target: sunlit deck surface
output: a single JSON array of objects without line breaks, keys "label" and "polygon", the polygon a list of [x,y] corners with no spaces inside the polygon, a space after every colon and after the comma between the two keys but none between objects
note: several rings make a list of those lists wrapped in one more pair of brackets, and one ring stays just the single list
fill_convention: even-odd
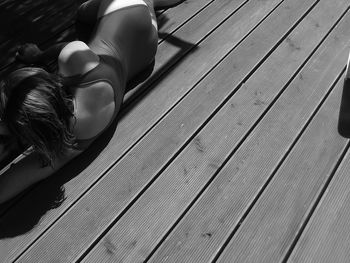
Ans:
[{"label": "sunlit deck surface", "polygon": [[[0,206],[0,262],[268,262],[350,262],[350,156],[348,139],[339,135],[337,127],[345,67],[350,44],[350,23],[349,0],[188,0],[178,7],[159,13],[159,46],[153,72],[143,84],[139,84],[125,96],[125,104],[117,120],[87,151],[50,178],[36,185],[16,198]],[[13,60],[16,44],[33,41],[44,48],[55,42],[75,39],[74,18],[78,3],[71,0],[4,0],[0,2],[1,24],[1,68],[3,72],[18,65]]]}]

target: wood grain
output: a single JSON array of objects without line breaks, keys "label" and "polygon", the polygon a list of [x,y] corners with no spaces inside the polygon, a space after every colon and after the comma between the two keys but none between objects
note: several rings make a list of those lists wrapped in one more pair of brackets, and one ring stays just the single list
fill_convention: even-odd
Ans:
[{"label": "wood grain", "polygon": [[[235,115],[238,111],[232,110],[231,104],[225,109],[233,115],[227,116],[223,113],[217,113],[218,117],[215,122],[211,125],[209,130],[196,136],[194,140],[162,174],[152,186],[142,196],[139,200],[122,218],[90,254],[86,261],[91,262],[98,260],[106,261],[113,260],[120,260],[128,262],[139,261],[151,251],[150,245],[155,244],[176,220],[197,193],[199,187],[205,184],[207,179],[216,171],[225,158],[225,154],[232,149],[240,136],[236,122]],[[235,101],[239,104],[242,98],[254,98],[250,106],[246,99],[241,101],[242,105],[248,104],[245,113],[252,111],[256,102],[256,97],[246,94]],[[167,259],[171,262],[183,262],[184,258],[165,258],[157,259],[153,262],[160,262]],[[229,125],[224,120],[228,120],[233,125],[224,132],[214,128]],[[214,79],[224,79],[231,84],[229,76],[216,75]],[[297,38],[303,40],[310,31],[306,31]],[[114,244],[114,249],[106,251],[107,244]],[[332,25],[330,21],[328,27],[324,28],[323,34],[327,33]],[[189,262],[206,262],[198,259],[189,259]],[[285,44],[285,50],[291,50],[287,40]],[[319,41],[315,40],[314,46],[310,45],[309,53]],[[316,20],[313,15],[304,26],[310,21]],[[277,57],[282,60],[283,53],[279,53]],[[220,67],[221,72],[229,65],[225,63],[225,67]],[[243,129],[247,132],[249,128],[248,123]],[[289,55],[298,59],[296,53]],[[199,253],[206,254],[206,248]],[[286,75],[285,81],[289,80],[290,76]],[[195,251],[196,244],[190,248]],[[166,196],[159,200],[158,196]],[[312,31],[311,27],[304,27]],[[322,33],[318,37],[322,40]],[[260,103],[260,110],[264,107]],[[291,69],[290,75],[295,72]],[[202,88],[202,93],[207,90]],[[209,85],[215,87],[221,85]],[[277,90],[281,87],[275,86]],[[281,63],[274,66],[281,66]],[[191,222],[196,223],[197,219]],[[301,57],[305,57],[302,52]],[[265,86],[261,90],[269,87]],[[255,91],[251,91],[253,96]],[[255,115],[253,119],[259,117]],[[288,61],[288,55],[285,60]]]},{"label": "wood grain", "polygon": [[350,181],[349,172],[350,156],[348,151],[339,168],[333,177],[331,182],[311,218],[306,228],[302,234],[295,247],[288,262],[348,262],[350,258],[349,249],[349,232],[350,228],[349,221],[349,215],[350,207],[349,197]]},{"label": "wood grain", "polygon": [[[247,209],[280,161],[282,156],[286,153],[300,131],[312,114],[343,66],[343,58],[348,41],[350,17],[347,17],[334,31],[290,84],[281,96],[251,134],[215,178],[208,188],[161,245],[149,262],[208,262],[223,245],[230,234],[239,224]],[[309,39],[304,36],[313,28],[306,26],[307,21],[323,21],[322,17],[316,18],[310,14],[288,38],[269,58],[245,84],[247,90],[239,90],[235,95],[210,123],[200,134],[208,146],[208,141],[220,145],[216,147],[232,149],[235,142],[230,138],[239,124],[249,130],[249,123],[258,118],[258,111],[266,107],[257,102],[271,103],[272,97],[284,86],[301,62],[300,58],[312,50],[311,42],[315,45],[319,39]],[[296,52],[291,50],[288,44],[291,40],[299,45],[300,50]],[[210,158],[203,165],[212,166]],[[223,124],[221,120],[230,120],[230,124]],[[216,134],[217,140],[207,140]],[[337,55],[333,54],[335,49],[340,51]],[[216,157],[222,155],[210,153]],[[291,56],[296,59],[291,63]],[[309,30],[300,30],[307,27]],[[231,105],[236,106],[230,110]],[[322,79],[317,77],[322,75]]]}]

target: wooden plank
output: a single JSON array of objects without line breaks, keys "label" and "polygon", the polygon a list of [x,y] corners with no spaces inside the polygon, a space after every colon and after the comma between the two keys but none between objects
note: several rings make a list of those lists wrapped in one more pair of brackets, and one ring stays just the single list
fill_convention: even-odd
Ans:
[{"label": "wooden plank", "polygon": [[[347,16],[314,55],[293,81],[249,137],[228,163],[215,178],[209,187],[162,244],[151,258],[150,262],[207,262],[223,245],[229,234],[237,227],[247,208],[261,187],[268,180],[269,176],[306,122],[319,102],[326,93],[329,86],[343,66],[339,61],[344,55],[348,40],[350,16]],[[288,57],[288,45],[286,41],[253,76],[246,82],[250,95],[241,96],[238,91],[234,98],[235,111],[233,113],[221,116],[222,119],[229,119],[233,122],[237,122],[237,117],[244,126],[248,119],[257,118],[248,111],[254,110],[254,87],[258,87],[263,93],[261,101],[266,101],[265,89],[268,93],[271,85],[283,86],[279,78],[290,78],[289,69],[283,70],[289,63],[294,64],[302,54],[291,53]],[[303,33],[298,30],[289,38],[305,51],[305,34],[309,30],[313,30],[311,26],[307,27],[302,23],[299,28],[304,27]],[[233,132],[227,128],[223,130],[215,127],[210,134],[218,134],[222,137]],[[314,20],[311,16],[304,19],[316,22],[323,21],[322,17]],[[214,141],[222,147],[228,147],[224,142]],[[251,98],[248,103],[243,99],[247,97]],[[246,111],[242,119],[242,108]],[[334,53],[335,49],[342,52]],[[207,139],[202,136],[207,144]],[[217,122],[215,126],[221,126]]]},{"label": "wooden plank", "polygon": [[[96,148],[76,160],[74,165],[67,165],[58,175],[43,182],[28,195],[12,210],[8,212],[1,220],[7,223],[8,229],[17,235],[24,234],[19,237],[11,235],[11,239],[1,240],[0,245],[9,259],[17,256],[30,242],[36,238],[59,217],[61,213],[71,205],[94,181],[102,173],[107,170],[109,165],[119,158],[128,147],[132,146],[139,137],[161,117],[163,113],[192,87],[171,85],[176,81],[176,75],[172,74],[166,77],[170,86],[160,86],[149,93],[153,96],[148,96],[132,108],[120,119],[115,137],[113,137],[108,145],[109,136],[113,136],[114,130],[103,138],[99,139],[95,145],[107,146],[101,154]],[[181,38],[186,38],[187,34],[190,39],[197,43],[203,39],[203,35],[217,26],[225,16],[229,18],[228,8],[232,9],[231,14],[241,5],[243,1],[218,0],[201,13],[199,18],[195,17],[191,23],[187,23],[182,29],[176,32],[177,36]],[[209,57],[220,52],[224,57],[226,51],[219,46],[209,45],[190,58],[200,60],[203,54]],[[33,202],[37,205],[25,216],[31,218],[25,227],[19,227],[13,217],[20,218],[21,211],[27,211]],[[164,42],[159,49],[167,49],[171,52],[163,51],[163,55],[171,60],[178,50],[178,46],[174,48],[173,43]],[[210,69],[210,64],[195,71],[187,72],[187,76],[192,76],[194,72],[197,72],[191,81],[196,83],[196,77],[203,75]],[[245,30],[238,34],[236,29],[231,33],[237,36],[233,38],[237,41],[244,36]],[[35,227],[29,234],[25,232],[31,228],[41,219],[41,224]],[[149,111],[149,105],[153,105],[157,110]],[[232,21],[237,22],[243,16],[242,14]],[[255,23],[245,23],[248,28],[252,27]],[[67,196],[63,205],[61,199],[63,195]],[[211,19],[207,19],[205,24],[202,20],[209,15]],[[232,35],[230,40],[229,36],[223,40],[232,42]],[[75,167],[80,161],[84,167]],[[47,211],[53,205],[58,209]],[[195,31],[189,35],[188,27]],[[218,54],[213,61],[215,65],[215,59],[221,59]],[[179,70],[177,74],[183,75],[183,71]],[[59,188],[64,186],[64,194]],[[210,41],[217,42],[213,37]],[[162,56],[157,55],[160,61]],[[163,56],[163,61],[168,62]],[[41,218],[44,213],[46,218]],[[183,90],[175,90],[179,87]],[[223,12],[227,12],[224,17]],[[80,176],[75,176],[80,172]]]},{"label": "wooden plank", "polygon": [[[98,188],[105,192],[103,195],[104,205],[98,204],[98,199],[103,196],[97,193],[97,199],[91,203],[91,198],[96,199],[90,195],[91,191],[86,198],[85,197],[76,209],[74,206],[74,212],[70,212],[69,216],[65,216],[54,226],[54,230],[49,232],[40,240],[40,244],[36,245],[29,251],[31,259],[38,257],[43,256],[38,254],[42,251],[39,247],[45,242],[44,239],[51,240],[50,235],[57,237],[62,235],[52,234],[55,232],[65,231],[69,235],[73,235],[71,239],[66,238],[60,243],[56,238],[53,251],[59,251],[58,246],[64,246],[64,249],[60,253],[61,255],[56,255],[62,257],[63,253],[68,253],[68,250],[72,248],[74,253],[78,253],[79,250],[86,249],[87,245],[85,242],[78,237],[80,236],[88,241],[88,236],[90,239],[96,236],[90,229],[88,234],[85,227],[88,219],[90,225],[94,221],[94,228],[96,231],[102,231],[106,226],[105,222],[113,220],[114,215],[113,211],[118,214],[131,200],[151,178],[154,173],[163,166],[165,158],[170,158],[180,146],[178,143],[174,142],[169,143],[169,137],[173,134],[161,136],[159,133],[152,134],[152,142],[145,138],[146,146],[144,144],[132,153],[118,166],[118,170],[113,172],[118,173],[118,177],[115,177],[115,174],[109,174],[108,180],[123,179],[115,186],[119,189],[114,189],[113,193],[104,191],[106,182],[109,186],[111,181],[106,181]],[[236,34],[233,26],[235,21],[238,21],[243,24],[250,25],[242,19],[242,15],[230,20],[233,24],[229,23],[222,26],[226,29],[217,33],[220,34],[227,31],[227,40],[238,42],[242,36]],[[186,140],[201,122],[196,120],[198,111],[196,110],[192,112],[192,113],[196,121],[193,127],[187,132],[182,134],[178,139]],[[168,129],[173,130],[177,133],[180,126],[179,122],[174,123],[170,120],[168,122],[171,126],[160,124],[159,127],[163,127],[161,133],[168,133]],[[264,54],[269,50],[271,46],[267,44],[263,53],[258,55],[251,64],[254,66]],[[263,18],[260,8],[264,8],[268,14],[265,3],[261,6],[258,1],[254,3],[257,5],[255,12],[260,14]],[[292,22],[298,19],[298,11],[294,18],[290,18],[293,20],[283,27],[285,27],[282,32],[284,32]],[[183,114],[192,114],[186,110],[178,117],[187,117]],[[276,36],[270,41],[277,42],[279,37],[276,32]],[[233,87],[226,85],[226,90],[230,93]],[[252,20],[249,14],[243,16],[243,18]],[[251,7],[255,5],[249,5],[246,10],[254,11]],[[230,30],[237,37],[232,37],[227,30]],[[301,7],[299,12],[303,13],[306,9]],[[213,96],[207,93],[209,102]],[[154,138],[162,144],[154,144]],[[265,33],[261,31],[260,37],[265,37]],[[218,41],[214,34],[212,41]],[[139,178],[135,178],[139,173],[143,175]],[[88,212],[85,208],[87,203],[89,205]],[[81,214],[80,210],[82,207],[85,212]],[[154,159],[154,153],[160,157]],[[135,168],[135,160],[139,164]],[[238,29],[243,33],[242,26]],[[246,75],[249,71],[251,67],[248,67],[248,72],[243,73]],[[69,226],[67,228],[67,224],[62,222],[69,222]],[[247,14],[243,10],[240,14]],[[174,114],[172,118],[176,118],[177,114]],[[192,100],[187,100],[190,105]],[[216,104],[214,101],[213,107],[215,108]],[[141,153],[149,150],[149,153]],[[118,200],[115,200],[115,196],[118,196]],[[95,217],[96,213],[98,213],[99,217]],[[50,257],[56,256],[51,253]],[[110,193],[112,196],[107,197]],[[187,122],[187,118],[183,119]],[[130,180],[130,176],[134,178]],[[100,213],[96,211],[100,209]],[[75,220],[71,218],[75,216]],[[50,242],[45,245],[47,247]],[[202,115],[205,121],[205,116]],[[107,200],[114,200],[110,202]],[[92,214],[88,215],[91,211]],[[99,219],[102,221],[97,222]],[[27,260],[26,256],[23,257]],[[208,53],[202,53],[203,55]],[[171,147],[169,152],[169,147]]]},{"label": "wooden plank", "polygon": [[196,0],[187,0],[174,8],[169,9],[157,17],[157,20],[159,32],[159,43],[163,41],[167,36],[173,33],[186,23],[193,17],[203,10],[205,8],[215,0],[198,1]]},{"label": "wooden plank", "polygon": [[349,234],[350,228],[349,221],[350,201],[349,203],[350,179],[349,174],[350,166],[350,152],[348,151],[339,168],[331,180],[332,180],[311,218],[294,249],[288,262],[349,262],[350,258],[349,251]]},{"label": "wooden plank", "polygon": [[290,154],[284,164],[271,181],[262,195],[236,232],[217,262],[282,262],[309,213],[333,170],[346,147],[347,140],[339,136],[337,132],[337,113],[341,91],[340,81],[335,90],[317,115],[295,148]]},{"label": "wooden plank", "polygon": [[[269,183],[264,191],[237,230],[217,262],[282,262],[302,227],[304,222],[327,182],[329,177],[343,154],[348,141],[337,133],[337,118],[342,84],[340,80],[337,85],[305,131],[280,168]],[[344,58],[339,60],[342,66]]]},{"label": "wooden plank", "polygon": [[[176,220],[200,189],[207,181],[225,158],[225,152],[219,152],[223,149],[229,152],[232,148],[228,148],[239,141],[239,136],[243,137],[244,132],[235,134],[238,128],[235,117],[238,112],[231,112],[231,116],[225,118],[224,113],[218,113],[218,118],[222,124],[222,119],[229,119],[230,123],[234,123],[230,130],[223,133],[217,130],[213,132],[205,132],[206,136],[198,135],[193,142],[171,165],[141,197],[125,215],[116,224],[90,253],[88,257],[85,261],[90,262],[114,260],[115,261],[139,262],[145,258],[152,250],[157,243]],[[221,86],[216,84],[201,87],[202,93],[207,93],[209,89],[211,95],[214,96],[213,87]],[[252,90],[253,99],[252,104],[246,107],[247,112],[254,110],[253,104],[257,99]],[[234,137],[228,147],[226,139],[220,140],[220,138],[226,138],[228,134]],[[224,79],[229,76],[216,75],[215,79]],[[210,126],[213,128],[218,126],[218,121],[214,124]],[[247,99],[242,101],[242,105],[247,104]],[[173,261],[170,258],[170,262],[184,262],[181,260]],[[189,262],[206,262],[202,261],[190,260]],[[192,112],[192,108],[186,108],[187,111]],[[286,45],[290,51],[288,40]],[[195,102],[195,96],[190,100]],[[304,40],[305,35],[299,37]],[[250,128],[245,126],[244,131]],[[226,80],[230,83],[230,77]],[[309,19],[314,23],[314,19]],[[251,115],[246,120],[250,120]],[[268,85],[261,90],[269,87]],[[180,126],[181,122],[176,124]],[[231,104],[227,108],[231,108]],[[293,57],[294,54],[289,54]],[[253,116],[253,119],[258,117]],[[221,70],[225,69],[220,67]],[[201,162],[205,159],[204,163]]]},{"label": "wooden plank", "polygon": [[332,180],[310,221],[297,244],[288,262],[349,262],[349,203],[349,188],[350,184],[349,179],[349,150],[339,169]]}]

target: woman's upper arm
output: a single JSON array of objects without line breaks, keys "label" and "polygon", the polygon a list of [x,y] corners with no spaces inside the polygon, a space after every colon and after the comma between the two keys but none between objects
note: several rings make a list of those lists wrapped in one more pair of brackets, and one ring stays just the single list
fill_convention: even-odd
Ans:
[{"label": "woman's upper arm", "polygon": [[69,43],[63,48],[58,57],[58,63],[59,73],[64,76],[71,76],[83,74],[95,67],[99,62],[99,57],[92,51],[90,49],[84,42],[80,41],[74,41]]},{"label": "woman's upper arm", "polygon": [[37,182],[42,180],[48,177],[53,174],[64,165],[74,158],[82,152],[81,150],[72,150],[65,156],[57,159],[54,163],[53,167],[49,166],[43,167],[41,161],[39,157],[36,153],[31,153],[24,157],[14,164],[10,166],[7,170],[0,175],[0,204],[12,198],[24,190]]}]

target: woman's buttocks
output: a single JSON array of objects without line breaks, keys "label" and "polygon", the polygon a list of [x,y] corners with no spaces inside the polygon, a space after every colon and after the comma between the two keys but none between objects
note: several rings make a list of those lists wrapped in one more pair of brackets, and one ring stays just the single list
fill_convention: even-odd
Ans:
[{"label": "woman's buttocks", "polygon": [[139,7],[130,9],[129,17],[128,19],[130,23],[127,27],[121,45],[125,53],[128,57],[128,77],[131,78],[138,73],[143,70],[153,61],[157,48],[158,40],[157,31],[152,24],[151,18],[148,9],[145,7]]},{"label": "woman's buttocks", "polygon": [[[109,8],[109,12],[101,17],[100,19],[90,46],[98,53],[104,52],[120,56],[124,63],[126,68],[127,80],[132,78],[147,67],[153,60],[157,49],[158,36],[157,35],[157,30],[151,10],[142,0],[136,0],[141,2],[144,4],[137,4],[126,6],[122,8],[114,10]],[[129,0],[121,0],[125,2]],[[109,53],[108,48],[111,49]]]}]

